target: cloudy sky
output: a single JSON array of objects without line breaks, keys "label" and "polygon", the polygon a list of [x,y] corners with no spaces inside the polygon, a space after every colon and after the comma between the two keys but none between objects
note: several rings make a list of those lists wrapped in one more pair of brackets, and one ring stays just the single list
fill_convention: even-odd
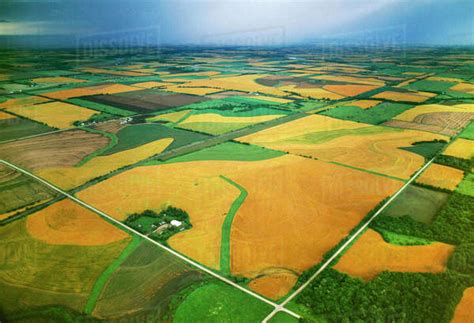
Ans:
[{"label": "cloudy sky", "polygon": [[287,45],[327,41],[333,39],[360,42],[381,42],[397,44],[474,45],[474,1],[470,0],[272,0],[53,0],[0,0],[0,39],[8,39],[8,46],[13,46],[17,43],[48,46],[73,45],[79,40],[97,38],[106,39],[112,44],[116,42],[171,44]]}]

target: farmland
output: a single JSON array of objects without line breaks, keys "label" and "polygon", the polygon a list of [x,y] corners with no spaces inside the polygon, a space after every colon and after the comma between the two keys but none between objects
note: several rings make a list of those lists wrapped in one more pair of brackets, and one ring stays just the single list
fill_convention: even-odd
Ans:
[{"label": "farmland", "polygon": [[178,48],[164,46],[157,52],[147,47],[133,54],[104,50],[105,55],[83,57],[76,51],[63,50],[31,52],[18,50],[18,55],[0,55],[0,321],[15,322],[137,321],[170,322],[262,322],[324,321],[329,322],[353,321],[462,322],[472,320],[473,252],[473,185],[474,54],[467,48],[405,48],[402,56],[396,49],[366,49],[346,47],[331,58],[324,48]]}]

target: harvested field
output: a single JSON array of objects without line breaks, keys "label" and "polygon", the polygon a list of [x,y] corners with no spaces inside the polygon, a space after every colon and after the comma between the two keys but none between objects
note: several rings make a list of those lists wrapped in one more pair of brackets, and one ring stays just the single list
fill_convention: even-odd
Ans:
[{"label": "harvested field", "polygon": [[173,112],[157,115],[155,116],[147,119],[147,120],[152,122],[157,121],[176,122],[178,121],[188,114],[191,110],[183,110],[179,111]]},{"label": "harvested field", "polygon": [[163,110],[208,100],[207,98],[183,94],[169,94],[160,92],[156,92],[152,90],[144,90],[133,93],[129,93],[121,95],[98,95],[85,98],[90,101],[128,110],[135,112],[150,112],[158,110]]},{"label": "harvested field", "polygon": [[76,187],[85,183],[90,180],[107,174],[122,167],[131,165],[161,152],[169,146],[173,140],[172,138],[166,138],[149,143],[136,148],[130,149],[106,156],[101,156],[95,157],[79,167],[51,167],[39,169],[35,173],[39,176],[56,185],[66,190]]},{"label": "harvested field", "polygon": [[126,126],[123,124],[121,124],[121,120],[112,120],[103,122],[93,125],[91,128],[102,131],[110,133],[116,133],[120,130]]},{"label": "harvested field", "polygon": [[49,99],[41,97],[35,96],[29,96],[25,97],[10,99],[4,102],[0,103],[0,109],[9,108],[13,108],[26,106],[30,106],[35,104],[42,103],[50,101]]},{"label": "harvested field", "polygon": [[308,98],[317,99],[336,100],[344,98],[344,96],[333,92],[328,91],[324,89],[315,87],[316,88],[308,88],[298,87],[294,85],[287,85],[278,88],[290,94],[296,94],[303,97]]},{"label": "harvested field", "polygon": [[462,298],[460,302],[457,306],[455,311],[454,316],[451,322],[454,323],[466,323],[474,321],[474,312],[472,309],[474,302],[474,287],[471,287],[464,290]]},{"label": "harvested field", "polygon": [[383,101],[377,100],[359,100],[352,102],[350,104],[346,104],[350,106],[355,106],[362,109],[368,109],[374,107]]},{"label": "harvested field", "polygon": [[462,180],[464,176],[464,172],[461,170],[447,166],[435,164],[431,164],[415,181],[419,183],[428,185],[439,188],[446,189],[453,191],[455,190],[457,186]]},{"label": "harvested field", "polygon": [[462,92],[467,93],[474,94],[474,84],[466,83],[460,83],[450,88],[450,90]]},{"label": "harvested field", "polygon": [[17,210],[41,201],[45,201],[57,195],[56,193],[34,180],[27,176],[17,172],[1,164],[0,167],[0,217],[8,217],[4,214]]},{"label": "harvested field", "polygon": [[329,91],[345,96],[355,96],[375,89],[379,87],[380,86],[362,85],[347,84],[343,85],[325,85],[323,88]]},{"label": "harvested field", "polygon": [[313,76],[310,78],[315,79],[348,83],[362,84],[365,85],[382,86],[386,83],[376,78],[365,77],[345,76],[331,75],[316,75],[318,76]]},{"label": "harvested field", "polygon": [[93,74],[105,74],[109,75],[128,76],[142,76],[149,75],[151,74],[145,73],[130,71],[113,70],[98,68],[81,68],[81,71]]},{"label": "harvested field", "polygon": [[109,143],[109,138],[102,135],[81,130],[71,130],[8,143],[0,144],[0,157],[16,165],[32,170],[51,167],[72,167],[78,163],[84,158],[95,151],[104,147]]},{"label": "harvested field", "polygon": [[[78,312],[82,312],[97,278],[122,251],[131,239],[124,239],[104,246],[52,245],[32,238],[28,232],[26,226],[27,219],[21,219],[0,227],[0,259],[2,259],[2,269],[0,273],[0,301],[5,315],[23,314],[34,308],[45,306],[66,306]],[[99,233],[104,236],[109,235],[108,230]]]},{"label": "harvested field", "polygon": [[[136,168],[118,175],[78,193],[80,198],[122,221],[129,214],[149,209],[159,210],[169,203],[188,212],[193,228],[172,237],[168,242],[170,246],[188,256],[212,268],[219,268],[221,229],[226,213],[240,192],[219,176],[223,175],[248,190],[248,195],[236,214],[231,228],[231,273],[252,278],[263,276],[271,269],[289,270],[300,273],[321,260],[323,254],[336,244],[381,200],[401,187],[402,182],[326,163],[290,155],[254,162],[220,161],[200,161],[173,163]],[[314,196],[303,194],[309,189],[325,193]],[[269,185],[276,178],[284,179],[284,183]],[[162,187],[179,187],[179,190],[163,190]],[[282,241],[292,241],[292,243],[282,244]]]},{"label": "harvested field", "polygon": [[243,75],[226,77],[210,79],[203,79],[193,80],[186,83],[186,86],[191,87],[200,87],[213,88],[219,90],[236,91],[240,91],[250,93],[258,92],[263,94],[281,96],[285,96],[288,94],[277,88],[262,85],[257,83],[255,80],[265,76],[261,74],[250,74],[248,75]]},{"label": "harvested field", "polygon": [[44,242],[51,245],[67,245],[90,246],[105,245],[128,238],[129,235],[103,219],[98,215],[80,206],[71,200],[65,199],[43,209],[28,217],[26,221],[26,227],[29,233],[33,238]]},{"label": "harvested field", "polygon": [[131,314],[136,317],[145,319],[154,316],[158,321],[162,321],[166,315],[169,315],[169,305],[174,296],[195,283],[199,283],[203,278],[202,274],[174,256],[166,252],[147,241],[143,241],[125,260],[111,276],[100,294],[93,314],[100,318],[107,319],[130,319]]},{"label": "harvested field", "polygon": [[385,91],[372,96],[372,98],[389,100],[394,101],[398,101],[420,103],[425,101],[432,97],[436,96],[436,94],[427,92],[401,92],[389,91]]},{"label": "harvested field", "polygon": [[274,273],[270,273],[264,276],[253,279],[248,285],[250,289],[270,299],[277,300],[285,296],[292,289],[296,282],[298,278],[296,274],[289,272],[282,271]]},{"label": "harvested field", "polygon": [[466,139],[461,138],[457,138],[453,143],[451,143],[443,153],[445,155],[451,156],[464,159],[468,159],[468,160],[474,157],[474,141]]},{"label": "harvested field", "polygon": [[37,105],[8,108],[6,110],[29,119],[46,124],[49,126],[60,129],[64,129],[72,127],[75,121],[85,121],[94,115],[99,113],[97,111],[62,102],[48,102],[50,103],[37,104]]},{"label": "harvested field", "polygon": [[428,224],[432,223],[433,220],[438,212],[447,201],[449,196],[447,193],[436,191],[430,189],[419,187],[414,185],[410,185],[383,211],[382,215],[385,216],[397,217],[408,216],[414,220]]},{"label": "harvested field", "polygon": [[48,77],[36,78],[31,80],[32,82],[40,84],[45,83],[59,83],[63,84],[74,83],[79,83],[86,82],[86,80],[84,80],[68,77],[64,77],[59,76],[55,77]]},{"label": "harvested field", "polygon": [[282,115],[264,115],[252,117],[238,117],[224,116],[214,113],[204,113],[202,114],[194,114],[188,117],[178,125],[181,128],[208,133],[216,135],[239,129],[250,125],[275,119],[284,116]]},{"label": "harvested field", "polygon": [[437,133],[448,136],[452,136],[456,135],[457,131],[452,129],[446,128],[442,126],[432,125],[413,122],[397,120],[389,120],[382,125],[396,128],[409,129]]},{"label": "harvested field", "polygon": [[447,262],[455,247],[448,244],[436,242],[429,245],[415,246],[401,246],[393,245],[384,241],[380,234],[370,228],[348,249],[333,268],[339,271],[355,277],[359,277],[365,280],[370,280],[374,278],[384,271],[401,272],[419,272],[440,273],[445,271]]},{"label": "harvested field", "polygon": [[149,81],[147,82],[143,82],[132,84],[134,87],[145,88],[149,89],[163,87],[170,85],[170,83],[153,81]]},{"label": "harvested field", "polygon": [[86,87],[82,87],[78,88],[61,90],[52,92],[43,93],[42,95],[50,98],[64,100],[71,98],[84,96],[88,96],[104,94],[111,94],[125,92],[141,90],[141,88],[120,84],[105,84],[101,85]]},{"label": "harvested field", "polygon": [[0,111],[0,121],[4,120],[13,119],[17,117],[11,114]]},{"label": "harvested field", "polygon": [[431,104],[429,105],[423,105],[417,106],[397,116],[395,119],[408,122],[412,122],[436,126],[450,129],[459,130],[463,128],[469,124],[470,120],[474,119],[474,104],[459,104],[452,106],[448,106],[436,104]]},{"label": "harvested field", "polygon": [[413,142],[424,141],[432,141],[436,139],[448,139],[443,136],[424,132],[373,126],[335,119],[319,115],[313,115],[261,131],[238,139],[239,141],[259,145],[264,147],[302,155],[308,155],[322,160],[335,162],[376,172],[404,179],[408,178],[424,164],[424,158],[414,153],[398,148],[411,146]]}]

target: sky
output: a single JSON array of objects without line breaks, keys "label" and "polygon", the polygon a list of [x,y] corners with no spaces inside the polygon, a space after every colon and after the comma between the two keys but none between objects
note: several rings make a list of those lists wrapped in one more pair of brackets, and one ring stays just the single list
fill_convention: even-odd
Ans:
[{"label": "sky", "polygon": [[469,0],[307,0],[119,0],[0,0],[0,47],[31,46],[51,47],[86,46],[182,45],[199,45],[284,46],[325,43],[373,45],[474,45],[474,1]]}]

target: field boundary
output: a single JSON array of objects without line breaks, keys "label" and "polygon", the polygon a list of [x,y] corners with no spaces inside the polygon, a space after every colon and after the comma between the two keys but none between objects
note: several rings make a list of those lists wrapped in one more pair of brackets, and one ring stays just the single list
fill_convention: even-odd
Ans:
[{"label": "field boundary", "polygon": [[364,231],[375,218],[413,182],[434,160],[436,158],[432,158],[409,179],[404,185],[381,206],[359,229],[351,235],[343,245],[338,249],[334,253],[329,259],[325,261],[313,275],[304,283],[290,295],[264,319],[262,323],[267,323],[274,315],[281,311],[286,310],[285,306],[298,295],[313,281],[329,266],[330,266],[333,261]]},{"label": "field boundary", "polygon": [[279,311],[283,311],[296,318],[301,318],[301,316],[290,310],[282,307],[281,305],[269,300],[264,297],[245,288],[229,279],[224,277],[196,262],[175,251],[168,247],[163,245],[112,217],[92,206],[59,188],[45,180],[26,170],[0,158],[0,162],[22,173],[31,177],[49,187],[87,209],[94,212],[104,218],[129,232],[131,232],[150,242],[169,253],[215,278],[271,306],[275,308],[274,313],[277,308]]},{"label": "field boundary", "polygon": [[235,187],[240,191],[240,195],[234,200],[225,218],[222,226],[221,235],[221,243],[220,264],[220,268],[223,273],[229,276],[231,272],[230,253],[230,239],[232,224],[234,218],[237,212],[246,198],[248,194],[245,188],[244,188],[235,182],[225,176],[221,175],[220,177],[231,185]]}]

